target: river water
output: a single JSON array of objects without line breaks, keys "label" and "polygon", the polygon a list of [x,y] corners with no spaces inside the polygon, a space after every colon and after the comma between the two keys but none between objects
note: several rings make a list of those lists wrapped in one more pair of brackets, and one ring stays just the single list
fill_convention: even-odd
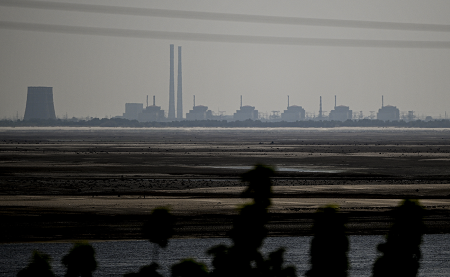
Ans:
[{"label": "river water", "polygon": [[[138,270],[142,266],[148,264],[151,258],[152,247],[148,241],[109,241],[92,243],[96,251],[96,257],[98,264],[98,269],[94,272],[94,276],[121,276],[126,273]],[[60,262],[63,256],[67,254],[72,245],[68,243],[19,243],[15,244],[0,244],[0,276],[15,276],[17,272],[28,264],[31,254],[35,249],[48,254],[52,257],[52,267],[57,276],[64,276],[65,269]],[[170,276],[170,266],[184,258],[193,258],[210,266],[210,257],[205,253],[210,247],[221,243],[226,244],[230,243],[229,239],[210,238],[206,239],[172,239],[167,249],[161,251],[159,261],[162,267],[160,272],[166,276]],[[450,276],[450,234],[424,235],[422,246],[422,258],[419,276]],[[376,246],[385,240],[383,236],[349,236],[350,244],[349,258],[351,267],[349,276],[371,276],[372,266],[377,256]],[[285,258],[286,264],[295,266],[297,270],[297,276],[304,276],[305,271],[309,269],[309,248],[311,237],[274,237],[266,239],[262,251],[266,253],[274,250],[281,246],[286,249]]]}]

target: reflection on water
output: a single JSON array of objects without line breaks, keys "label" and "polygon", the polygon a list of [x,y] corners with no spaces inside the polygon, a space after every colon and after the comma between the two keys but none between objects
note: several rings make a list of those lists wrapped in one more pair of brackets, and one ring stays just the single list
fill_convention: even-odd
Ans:
[{"label": "reflection on water", "polygon": [[[148,241],[119,241],[117,242],[95,242],[91,244],[95,247],[99,268],[94,272],[94,276],[120,276],[127,272],[136,271],[142,266],[151,262],[151,247]],[[63,276],[65,271],[60,262],[62,258],[71,248],[71,244],[65,243],[41,243],[37,244],[21,243],[19,244],[6,244],[0,245],[0,276],[15,276],[20,269],[26,266],[34,249],[47,253],[53,258],[52,266],[57,276]],[[210,238],[208,239],[171,239],[168,249],[161,251],[160,255],[161,271],[165,276],[170,276],[170,266],[183,258],[190,257],[205,263],[210,267],[210,257],[204,253],[212,246],[220,243],[229,244],[229,239]],[[425,235],[421,249],[423,256],[420,269],[419,276],[447,276],[450,271],[450,264],[447,259],[450,255],[450,234],[437,234],[433,235]],[[385,239],[381,236],[350,236],[350,249],[349,256],[351,267],[349,276],[370,276],[373,263],[377,256],[376,246]],[[293,265],[297,268],[297,276],[304,276],[305,271],[309,269],[309,248],[311,237],[274,237],[266,239],[262,251],[266,253],[277,249],[282,246],[287,250],[285,257],[286,263]]]}]

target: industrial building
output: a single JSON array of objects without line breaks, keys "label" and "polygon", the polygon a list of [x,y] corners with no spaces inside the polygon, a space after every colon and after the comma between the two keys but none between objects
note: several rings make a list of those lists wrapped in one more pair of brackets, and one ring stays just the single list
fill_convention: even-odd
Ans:
[{"label": "industrial building", "polygon": [[53,98],[53,87],[28,87],[26,107],[24,116],[24,120],[39,119],[56,119]]},{"label": "industrial building", "polygon": [[209,111],[207,106],[199,105],[197,106],[195,103],[195,94],[193,97],[193,109],[189,111],[186,115],[186,120],[202,120],[211,119],[213,118],[211,109]]},{"label": "industrial building", "polygon": [[400,118],[400,112],[398,108],[394,106],[388,105],[386,106],[384,106],[378,110],[377,117],[378,120],[389,121],[398,121]]},{"label": "industrial building", "polygon": [[236,113],[233,114],[233,119],[237,121],[242,121],[250,119],[251,120],[257,120],[259,117],[258,110],[255,110],[255,107],[247,105],[245,106],[242,105],[242,94],[240,97],[240,110],[236,110]]},{"label": "industrial building", "polygon": [[152,106],[148,106],[148,99],[147,102],[147,106],[146,108],[142,110],[142,112],[138,114],[138,122],[142,122],[165,121],[165,116],[164,111],[163,109],[162,111],[160,106],[156,106],[155,101],[155,96],[153,96],[153,104]]},{"label": "industrial building", "polygon": [[329,116],[329,120],[336,121],[345,121],[350,119],[351,121],[352,117],[352,110],[350,110],[348,106],[344,106],[344,105],[337,106],[337,99],[335,94],[335,105],[334,110],[330,111]]},{"label": "industrial building", "polygon": [[281,114],[281,120],[284,121],[293,122],[303,120],[305,119],[305,110],[300,106],[295,105],[291,106],[290,107],[289,98],[289,94],[287,97],[287,110],[283,110],[285,111]]},{"label": "industrial building", "polygon": [[186,120],[202,120],[211,119],[212,117],[212,111],[207,109],[209,108],[207,106],[199,105],[198,106],[194,106],[192,110],[189,111],[186,115]]},{"label": "industrial building", "polygon": [[281,120],[291,122],[303,120],[305,119],[305,110],[300,106],[294,105],[292,106],[288,106],[286,111],[285,109],[281,116]]},{"label": "industrial building", "polygon": [[258,110],[255,110],[255,107],[247,105],[246,106],[242,106],[241,105],[240,110],[236,110],[236,113],[234,113],[233,118],[234,120],[241,121],[249,119],[253,120],[257,120],[258,118]]},{"label": "industrial building", "polygon": [[389,121],[398,121],[400,118],[400,112],[398,108],[390,105],[384,106],[384,96],[382,96],[382,107],[378,110],[377,117],[378,120]]},{"label": "industrial building", "polygon": [[125,106],[125,113],[123,113],[123,118],[130,120],[138,120],[139,116],[138,116],[143,110],[143,104],[141,103],[126,103]]},{"label": "industrial building", "polygon": [[352,118],[352,110],[350,110],[348,106],[341,105],[335,107],[334,110],[330,111],[329,115],[329,119],[333,121],[345,121],[349,119],[351,120]]}]

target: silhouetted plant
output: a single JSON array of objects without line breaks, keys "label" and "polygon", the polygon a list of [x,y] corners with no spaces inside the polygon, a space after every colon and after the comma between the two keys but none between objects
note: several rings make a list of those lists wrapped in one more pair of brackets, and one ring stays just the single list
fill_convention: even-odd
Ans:
[{"label": "silhouetted plant", "polygon": [[31,261],[28,265],[28,266],[18,272],[17,277],[33,277],[37,276],[46,277],[53,277],[55,276],[51,268],[50,262],[51,260],[50,256],[48,255],[35,250],[33,252]]},{"label": "silhouetted plant", "polygon": [[376,261],[373,268],[373,277],[379,277],[381,276],[386,277],[393,276],[410,277],[417,276],[420,265],[421,254],[420,247],[422,240],[422,236],[425,230],[425,226],[423,222],[424,209],[417,200],[413,200],[405,199],[402,204],[393,211],[394,222],[386,238],[386,242],[378,245],[378,250],[383,254]]},{"label": "silhouetted plant", "polygon": [[228,234],[233,243],[231,246],[220,245],[210,248],[207,253],[214,256],[212,262],[213,268],[211,276],[277,276],[279,275],[269,275],[275,272],[285,274],[280,276],[295,276],[295,270],[282,268],[282,252],[275,252],[269,255],[269,259],[265,261],[259,249],[268,233],[265,225],[268,221],[268,215],[267,210],[271,203],[271,177],[274,176],[274,170],[269,167],[261,165],[256,165],[255,168],[246,173],[242,177],[242,181],[249,183],[248,187],[241,195],[242,198],[253,198],[253,202],[245,205],[241,208],[238,216],[234,219],[232,228]]},{"label": "silhouetted plant", "polygon": [[86,277],[91,277],[93,271],[95,271],[97,267],[97,263],[95,257],[95,250],[91,245],[86,242],[76,242],[73,247],[68,254],[63,257],[62,263],[67,269],[65,276],[68,277],[73,277],[77,276]]},{"label": "silhouetted plant", "polygon": [[296,277],[296,272],[295,268],[291,266],[287,267],[283,267],[284,261],[283,257],[285,250],[284,248],[280,248],[273,252],[269,253],[268,258],[263,261],[257,261],[258,272],[258,276],[265,277]]},{"label": "silhouetted plant", "polygon": [[168,240],[173,236],[175,220],[172,214],[165,208],[155,208],[152,212],[148,220],[144,225],[143,230],[144,238],[148,239],[152,243],[154,243],[153,262],[157,263],[159,251],[159,247],[164,248],[168,246]]},{"label": "silhouetted plant", "polygon": [[163,277],[157,270],[159,267],[160,266],[156,263],[152,263],[152,264],[145,266],[141,267],[138,273],[128,273],[123,276],[126,277]]},{"label": "silhouetted plant", "polygon": [[144,238],[148,239],[153,245],[153,260],[151,264],[144,266],[140,268],[139,272],[135,273],[128,273],[123,276],[127,277],[140,276],[145,276],[158,277],[162,276],[157,270],[159,267],[158,262],[159,248],[165,248],[168,244],[168,240],[173,236],[174,230],[175,221],[174,217],[167,208],[160,207],[153,210],[148,219],[145,223],[143,227],[143,234]]},{"label": "silhouetted plant", "polygon": [[208,276],[208,271],[206,265],[202,263],[196,262],[195,260],[191,259],[186,259],[184,260],[183,260],[177,264],[173,265],[171,269],[171,276],[174,277],[204,277]]},{"label": "silhouetted plant", "polygon": [[342,215],[338,214],[336,206],[327,206],[318,209],[316,213],[313,228],[313,232],[314,236],[311,243],[310,250],[310,261],[311,267],[309,271],[307,271],[306,276],[311,277],[321,277],[330,276],[343,277],[347,276],[348,264],[347,251],[348,253],[348,239],[346,235],[345,220]]}]

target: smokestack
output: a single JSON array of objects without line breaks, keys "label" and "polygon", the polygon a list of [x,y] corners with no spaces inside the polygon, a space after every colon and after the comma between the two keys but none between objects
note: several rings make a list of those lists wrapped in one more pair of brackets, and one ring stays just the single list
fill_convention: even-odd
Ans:
[{"label": "smokestack", "polygon": [[175,109],[174,96],[175,98],[174,91],[174,45],[170,43],[170,75],[169,94],[169,103],[168,118],[171,119],[175,119]]},{"label": "smokestack", "polygon": [[148,108],[148,96],[147,94],[146,105]]},{"label": "smokestack", "polygon": [[334,105],[335,109],[337,105],[336,104],[337,103],[336,98],[336,94],[335,96],[335,107]]},{"label": "smokestack", "polygon": [[319,118],[322,118],[322,98],[320,95],[320,105],[319,114]]},{"label": "smokestack", "polygon": [[288,98],[288,103],[287,107],[289,108],[289,95],[287,96]]},{"label": "smokestack", "polygon": [[242,108],[242,94],[240,97],[240,108]]},{"label": "smokestack", "polygon": [[153,106],[155,106],[155,96],[153,96]]},{"label": "smokestack", "polygon": [[35,119],[56,119],[55,111],[54,107],[52,87],[28,87],[27,96],[26,108],[24,116],[24,120]]},{"label": "smokestack", "polygon": [[177,117],[178,119],[182,119],[183,117],[182,98],[182,72],[181,53],[181,46],[178,46],[178,69],[177,88]]},{"label": "smokestack", "polygon": [[193,107],[195,107],[195,94],[193,97]]},{"label": "smokestack", "polygon": [[384,96],[382,94],[382,109],[384,106]]}]

